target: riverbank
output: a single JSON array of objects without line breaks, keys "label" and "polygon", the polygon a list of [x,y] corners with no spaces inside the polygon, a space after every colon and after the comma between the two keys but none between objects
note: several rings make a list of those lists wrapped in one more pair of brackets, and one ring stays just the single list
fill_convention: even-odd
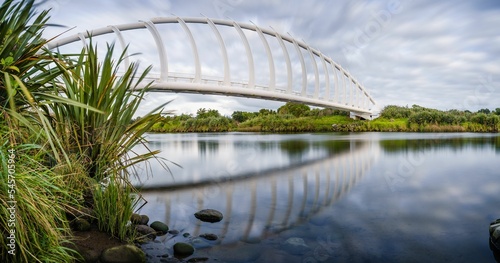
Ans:
[{"label": "riverbank", "polygon": [[431,132],[498,132],[500,128],[500,108],[494,111],[483,109],[477,112],[453,110],[444,111],[422,107],[415,105],[410,108],[391,105],[385,107],[380,113],[380,117],[373,120],[356,120],[350,117],[348,112],[329,109],[311,109],[306,105],[294,103],[287,103],[276,111],[263,109],[258,112],[234,112],[231,117],[223,116],[216,110],[199,109],[196,116],[183,114],[178,116],[169,116],[163,117],[151,127],[150,132],[164,133],[193,132],[225,132],[229,131],[250,132],[269,132],[282,133],[305,132]]}]

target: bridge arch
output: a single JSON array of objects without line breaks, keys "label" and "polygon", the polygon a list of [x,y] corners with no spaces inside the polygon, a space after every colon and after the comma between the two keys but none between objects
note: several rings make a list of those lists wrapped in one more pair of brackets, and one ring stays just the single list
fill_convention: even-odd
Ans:
[{"label": "bridge arch", "polygon": [[[117,25],[113,25],[76,34],[65,38],[53,40],[48,44],[48,48],[52,49],[75,42],[83,41],[90,36],[97,37],[101,35],[114,34],[123,47],[126,42],[121,32],[142,29],[147,29],[154,41],[159,62],[160,74],[149,79],[153,82],[152,91],[186,92],[190,93],[215,94],[258,98],[271,100],[299,102],[315,106],[340,109],[352,112],[357,115],[366,117],[372,115],[376,104],[373,98],[361,83],[357,80],[345,69],[329,57],[302,41],[296,39],[289,35],[282,34],[273,29],[263,28],[253,24],[236,22],[231,20],[213,19],[206,17],[183,17],[174,16],[156,18],[146,21]],[[157,27],[161,24],[177,24],[181,27],[189,42],[194,60],[194,72],[190,74],[178,74],[169,70],[168,52],[166,48],[162,33]],[[189,24],[199,24],[208,26],[218,42],[223,68],[223,76],[209,76],[202,71],[199,50],[200,43],[196,42]],[[248,81],[243,81],[233,78],[230,70],[232,65],[228,55],[228,49],[219,28],[224,26],[232,28],[237,32],[244,47],[247,59],[248,73]],[[266,53],[269,75],[269,80],[267,84],[256,83],[254,56],[246,32],[257,34]],[[277,72],[275,60],[266,35],[278,43],[285,60],[286,72],[280,72],[286,74],[287,84],[283,87],[276,84]],[[301,69],[295,72],[292,66],[290,52],[294,52],[299,60]],[[296,73],[301,76],[300,92],[295,91],[293,85],[293,78]],[[311,63],[312,72],[307,72],[305,55]],[[315,84],[312,91],[307,89],[309,80]]]}]

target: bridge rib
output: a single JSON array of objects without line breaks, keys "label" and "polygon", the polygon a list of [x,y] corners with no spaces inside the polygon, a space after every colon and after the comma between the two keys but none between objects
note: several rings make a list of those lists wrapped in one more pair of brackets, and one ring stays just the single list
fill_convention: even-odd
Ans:
[{"label": "bridge rib", "polygon": [[303,55],[297,42],[294,38],[291,38],[296,51],[299,57],[300,63],[301,63],[302,75],[302,85],[301,94],[302,96],[306,96],[307,83],[307,79],[305,63]]},{"label": "bridge rib", "polygon": [[281,47],[285,58],[287,69],[287,94],[291,94],[292,92],[293,83],[292,82],[292,71],[290,57],[286,47],[283,40],[282,36],[275,31],[274,30],[275,34],[276,35],[274,35],[277,39]]},{"label": "bridge rib", "polygon": [[157,29],[153,23],[154,22],[148,21],[142,21],[143,25],[147,28],[152,35],[154,40],[157,47],[158,52],[160,61],[160,81],[166,81],[168,78],[168,64],[167,55],[163,41]]},{"label": "bridge rib", "polygon": [[339,85],[339,81],[337,71],[337,69],[333,63],[330,63],[331,66],[334,74],[334,83],[335,81],[334,88],[334,100],[337,104],[339,101],[339,91],[340,93]]},{"label": "bridge rib", "polygon": [[189,28],[183,19],[179,17],[177,17],[177,19],[179,23],[189,38],[194,56],[195,62],[195,79],[194,81],[198,83],[201,82],[201,65],[197,46],[193,36]]},{"label": "bridge rib", "polygon": [[262,30],[258,27],[256,25],[256,30],[265,48],[268,60],[270,74],[269,87],[270,90],[273,91],[275,90],[275,70],[274,59],[273,59],[271,50],[268,42],[263,34]]},{"label": "bridge rib", "polygon": [[233,26],[237,31],[241,38],[245,48],[247,56],[248,61],[249,73],[249,80],[248,87],[253,88],[255,87],[255,79],[254,64],[253,57],[248,40],[246,36],[237,22],[233,22]]},{"label": "bridge rib", "polygon": [[129,68],[130,64],[130,63],[127,46],[121,32],[116,26],[110,25],[109,27],[111,28],[117,37],[123,50],[124,50],[125,54],[124,58],[125,68]]},{"label": "bridge rib", "polygon": [[307,46],[307,51],[309,52],[311,60],[313,61],[313,67],[315,75],[315,85],[314,94],[314,98],[318,98],[319,94],[319,74],[317,64],[315,58],[315,56],[312,51],[310,47],[311,46]]},{"label": "bridge rib", "polygon": [[322,61],[324,74],[325,74],[325,93],[324,98],[325,96],[327,100],[330,100],[330,84],[328,68],[326,62],[322,53],[320,53],[320,60]]},{"label": "bridge rib", "polygon": [[218,40],[223,58],[224,66],[224,85],[229,86],[230,86],[230,69],[227,51],[224,41],[219,31],[212,20],[210,18],[206,18],[209,25],[212,29]]}]

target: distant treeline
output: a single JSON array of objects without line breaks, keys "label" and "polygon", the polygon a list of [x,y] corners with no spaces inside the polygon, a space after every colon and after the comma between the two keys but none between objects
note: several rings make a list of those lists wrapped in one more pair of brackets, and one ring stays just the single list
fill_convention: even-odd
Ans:
[{"label": "distant treeline", "polygon": [[403,107],[392,105],[388,105],[381,111],[380,118],[366,123],[362,126],[367,126],[369,130],[376,131],[384,131],[388,130],[397,131],[437,132],[498,132],[500,120],[500,108],[491,111],[488,109],[482,109],[476,112],[456,110],[441,111],[441,110],[427,108],[416,105]]},{"label": "distant treeline", "polygon": [[179,115],[165,116],[151,127],[151,132],[215,132],[238,131],[273,132],[326,132],[330,131],[345,132],[384,131],[441,132],[498,132],[500,121],[500,107],[494,110],[482,109],[476,112],[455,110],[444,111],[422,107],[417,105],[410,107],[390,105],[385,107],[380,113],[380,117],[374,120],[354,120],[349,117],[349,112],[339,110],[311,108],[304,104],[288,102],[277,110],[262,109],[257,112],[234,111],[230,116],[222,116],[217,110],[202,108],[197,111],[196,116],[184,114]]}]

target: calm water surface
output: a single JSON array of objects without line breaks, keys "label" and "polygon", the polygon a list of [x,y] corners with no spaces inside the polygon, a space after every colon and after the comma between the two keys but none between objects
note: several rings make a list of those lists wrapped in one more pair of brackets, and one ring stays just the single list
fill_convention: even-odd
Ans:
[{"label": "calm water surface", "polygon": [[[157,238],[156,243],[142,247],[149,253],[149,262],[160,262],[175,242],[190,242],[197,248],[194,257],[207,257],[210,262],[495,262],[488,245],[488,228],[490,221],[500,217],[500,136],[492,134],[423,134],[409,133],[305,134],[210,133],[206,134],[150,134],[148,147],[153,150],[160,149],[171,172],[166,171],[157,161],[139,170],[142,179],[135,184],[144,187],[142,194],[148,202],[139,212],[149,216],[152,221],[162,221],[181,233]],[[225,215],[223,221],[214,224],[200,222],[192,214],[204,208],[217,209]],[[219,240],[209,241],[197,236],[204,233],[218,234]],[[151,172],[153,176],[146,177],[146,170]],[[145,150],[139,146],[136,151]]]}]

